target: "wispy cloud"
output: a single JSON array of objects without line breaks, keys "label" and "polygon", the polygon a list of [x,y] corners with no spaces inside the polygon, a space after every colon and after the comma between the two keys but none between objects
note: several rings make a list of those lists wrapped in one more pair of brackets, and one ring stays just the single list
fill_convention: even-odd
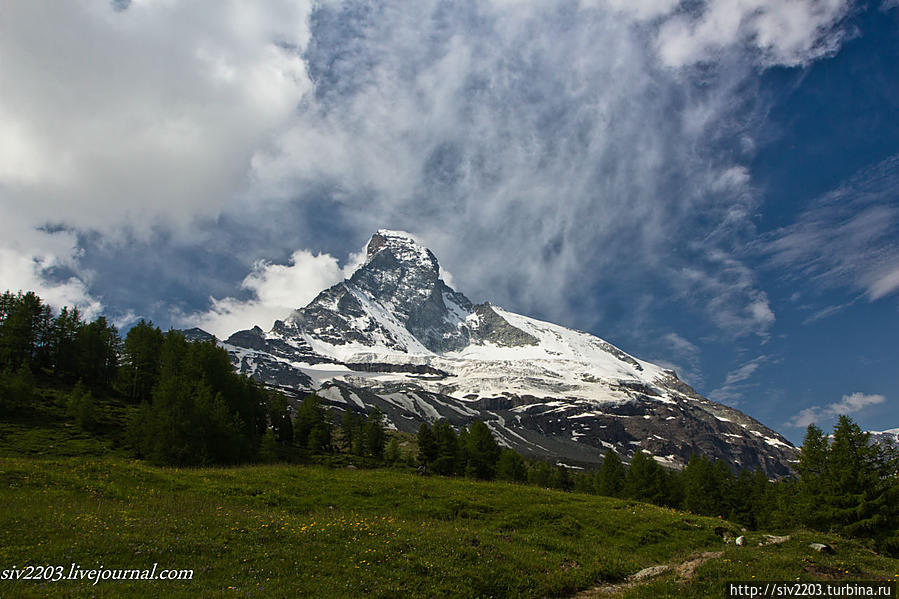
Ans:
[{"label": "wispy cloud", "polygon": [[820,424],[837,416],[854,414],[870,406],[884,403],[886,400],[885,396],[878,394],[866,394],[858,392],[847,395],[843,395],[840,401],[823,406],[813,406],[798,412],[786,425],[798,428],[804,428],[811,424]]},{"label": "wispy cloud", "polygon": [[[563,3],[500,2],[445,11],[424,1],[408,11],[386,2],[378,11],[363,10],[357,3],[324,4],[312,17],[308,70],[317,87],[277,143],[254,159],[254,176],[268,196],[296,202],[298,189],[334,182],[327,194],[360,233],[388,223],[418,232],[454,271],[461,287],[475,295],[574,324],[588,313],[602,318],[604,281],[619,286],[668,283],[727,335],[766,335],[776,317],[752,273],[731,251],[735,231],[747,231],[756,202],[740,153],[721,154],[712,149],[731,140],[737,129],[748,143],[748,131],[735,122],[751,111],[744,88],[760,63],[789,56],[789,65],[814,58],[822,22],[836,24],[843,9],[834,3],[829,11],[811,10],[815,3],[796,4],[814,17],[781,23],[786,32],[809,43],[775,37],[747,52],[746,39],[761,40],[762,21],[785,14],[778,3],[756,3],[749,9],[731,2],[708,2],[697,19],[714,19],[725,5],[741,15],[735,29],[708,42],[709,27],[690,33],[696,47],[674,66],[659,53],[675,42],[657,21],[693,22],[672,3],[582,2],[578,11]],[[701,61],[704,75],[693,67]]]},{"label": "wispy cloud", "polygon": [[762,365],[771,360],[768,356],[761,355],[743,364],[737,368],[727,373],[723,384],[719,387],[709,392],[708,397],[713,400],[733,405],[737,405],[743,398],[746,392],[755,385],[745,382],[749,380]]},{"label": "wispy cloud", "polygon": [[704,377],[700,367],[701,357],[701,350],[699,346],[675,332],[670,332],[662,336],[662,340],[665,350],[665,357],[652,359],[654,362],[665,368],[675,370],[680,378],[694,386],[700,386],[704,381]]},{"label": "wispy cloud", "polygon": [[899,291],[899,223],[899,154],[859,173],[844,185],[813,202],[809,208],[800,214],[796,222],[769,235],[761,248],[768,257],[769,265],[790,273],[794,277],[807,278],[820,288],[845,287],[863,294],[870,301],[875,301]]},{"label": "wispy cloud", "polygon": [[809,316],[805,318],[802,322],[803,325],[809,325],[813,323],[833,316],[844,309],[853,305],[856,303],[857,299],[849,302],[828,306],[816,310]]},{"label": "wispy cloud", "polygon": [[[381,225],[417,232],[453,272],[459,287],[473,295],[585,328],[587,313],[602,319],[609,290],[650,289],[686,301],[726,336],[766,335],[776,319],[767,296],[738,252],[758,203],[747,168],[754,144],[752,122],[762,110],[751,91],[760,68],[808,63],[838,47],[849,1],[708,0],[694,3],[609,0],[526,2],[510,0],[477,3],[324,1],[319,3],[145,2],[53,5],[22,1],[7,3],[0,26],[0,133],[0,208],[21,213],[26,231],[50,221],[80,232],[95,231],[127,253],[132,238],[154,241],[159,230],[200,249],[210,236],[197,237],[200,230],[242,239],[264,231],[278,256],[287,256],[323,230],[339,231],[346,246],[327,250],[341,256]],[[891,292],[894,272],[886,269],[871,287],[873,295]],[[18,254],[27,258],[43,251],[19,234]],[[271,216],[316,211],[317,219]],[[218,226],[217,218],[240,224],[240,232]],[[242,256],[247,264],[266,255]],[[225,313],[235,307],[212,302]]]},{"label": "wispy cloud", "polygon": [[666,64],[678,66],[707,59],[708,55],[728,49],[738,40],[758,48],[760,63],[793,66],[801,65],[831,53],[839,46],[846,34],[838,25],[841,18],[847,14],[850,4],[841,0],[784,2],[780,0],[715,0],[699,4],[699,10],[682,12],[662,25],[658,40],[659,51]]}]

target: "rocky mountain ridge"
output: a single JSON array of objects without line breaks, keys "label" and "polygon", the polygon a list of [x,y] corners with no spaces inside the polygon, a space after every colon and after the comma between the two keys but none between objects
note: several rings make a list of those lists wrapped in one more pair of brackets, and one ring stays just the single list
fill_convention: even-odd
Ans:
[{"label": "rocky mountain ridge", "polygon": [[404,232],[379,230],[368,243],[365,262],[348,279],[321,292],[313,301],[279,321],[267,332],[258,327],[233,333],[224,343],[237,369],[262,381],[298,393],[314,390],[335,409],[365,411],[377,406],[387,415],[390,426],[414,433],[422,422],[445,418],[456,426],[483,419],[502,443],[525,454],[579,467],[599,463],[607,448],[613,448],[626,459],[641,449],[666,466],[681,467],[694,452],[726,461],[735,467],[760,468],[772,477],[787,474],[796,449],[780,435],[737,410],[702,397],[670,371],[638,359],[595,336],[509,312],[489,303],[475,304],[440,278],[440,265],[433,253]]}]

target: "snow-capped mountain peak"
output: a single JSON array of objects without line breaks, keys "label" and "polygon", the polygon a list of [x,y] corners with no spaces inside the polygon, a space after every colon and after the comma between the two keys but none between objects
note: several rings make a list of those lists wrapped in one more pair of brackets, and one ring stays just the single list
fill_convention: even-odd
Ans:
[{"label": "snow-capped mountain peak", "polygon": [[238,368],[268,383],[302,391],[314,389],[337,409],[366,410],[378,405],[396,428],[414,431],[422,420],[445,418],[460,425],[475,419],[485,420],[502,443],[525,453],[571,462],[597,462],[609,447],[626,457],[638,450],[650,451],[662,464],[677,468],[695,452],[745,467],[760,467],[771,475],[786,474],[795,450],[784,438],[740,412],[703,398],[668,370],[640,360],[598,337],[504,310],[489,303],[475,304],[441,280],[437,256],[407,233],[382,229],[373,234],[366,248],[366,260],[348,279],[321,292],[317,297],[266,332],[256,328],[233,334],[225,344]]},{"label": "snow-capped mountain peak", "polygon": [[426,269],[433,268],[439,270],[439,266],[436,258],[431,251],[421,244],[410,234],[405,232],[385,229],[379,229],[371,238],[366,247],[366,264],[370,263],[378,254],[385,251],[391,253],[394,259],[400,262]]},{"label": "snow-capped mountain peak", "polygon": [[895,428],[882,431],[869,431],[869,441],[872,443],[879,443],[884,444],[888,442],[893,444],[895,446],[899,447],[899,428]]}]

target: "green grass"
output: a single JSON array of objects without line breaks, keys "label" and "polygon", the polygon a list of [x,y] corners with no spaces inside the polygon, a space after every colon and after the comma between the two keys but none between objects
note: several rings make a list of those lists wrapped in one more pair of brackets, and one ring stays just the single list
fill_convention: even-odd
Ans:
[{"label": "green grass", "polygon": [[0,416],[0,456],[99,456],[113,454],[124,457],[128,454],[122,447],[125,425],[130,414],[135,409],[116,398],[102,395],[95,397],[96,411],[100,416],[95,430],[91,432],[82,431],[65,412],[71,385],[59,385],[45,380],[42,385],[35,388],[33,400],[29,403],[28,410]]},{"label": "green grass", "polygon": [[[899,579],[899,561],[878,556],[862,543],[799,531],[784,545],[758,547],[761,533],[749,533],[750,547],[725,545],[713,530],[721,525],[737,532],[737,525],[640,503],[518,485],[415,475],[405,470],[279,465],[197,469],[160,468],[127,458],[119,440],[130,407],[111,397],[97,397],[103,417],[96,433],[81,432],[65,414],[66,388],[44,385],[28,414],[0,421],[0,569],[38,565],[120,568],[194,569],[192,581],[77,581],[45,582],[0,580],[0,597],[376,597],[565,597],[598,584],[621,582],[630,574],[650,565],[683,562],[695,551],[725,550],[724,557],[701,565],[692,581],[678,581],[672,573],[625,591],[626,597],[722,597],[725,580]],[[836,546],[836,556],[819,555],[806,546],[816,540]]]},{"label": "green grass", "polygon": [[[616,582],[648,565],[685,560],[693,551],[725,548],[712,530],[723,522],[643,504],[509,484],[420,476],[387,470],[355,470],[283,465],[183,470],[159,468],[118,458],[0,459],[0,569],[31,564],[120,568],[193,568],[194,580],[182,582],[105,581],[94,586],[87,582],[0,581],[0,596],[42,597],[46,596],[255,597],[284,596],[341,597],[528,597],[567,596],[601,582]],[[893,578],[899,571],[899,561],[877,556],[860,544],[802,532],[784,546],[727,547],[724,558],[704,564],[687,586],[668,577],[628,591],[627,597],[721,597],[724,580],[819,578],[848,570],[847,579]],[[837,546],[838,554],[824,557],[807,548],[808,541],[822,539]]]},{"label": "green grass", "polygon": [[[899,561],[878,555],[863,543],[826,534],[800,531],[791,535],[791,540],[781,545],[757,546],[763,535],[750,533],[749,538],[755,547],[727,546],[721,559],[711,560],[699,567],[691,581],[680,581],[670,574],[625,592],[621,597],[633,598],[652,597],[725,597],[726,581],[859,581],[892,580],[899,586]],[[835,554],[821,554],[808,547],[812,542],[824,542],[835,548]]]},{"label": "green grass", "polygon": [[336,470],[319,467],[278,466],[185,470],[162,469],[119,459],[0,459],[3,510],[0,520],[0,561],[4,566],[38,564],[147,568],[157,561],[163,567],[195,569],[194,581],[175,583],[33,583],[0,581],[0,595],[51,596],[63,590],[74,595],[118,596],[127,591],[157,596],[270,596],[282,594],[321,597],[374,596],[561,596],[603,580],[614,581],[643,566],[717,543],[712,529],[717,522],[645,505],[514,485],[417,476],[388,470]]}]

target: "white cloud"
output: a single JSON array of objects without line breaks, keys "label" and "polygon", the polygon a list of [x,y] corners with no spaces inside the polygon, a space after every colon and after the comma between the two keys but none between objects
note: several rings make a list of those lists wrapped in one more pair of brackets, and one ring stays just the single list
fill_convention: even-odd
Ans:
[{"label": "white cloud", "polygon": [[809,325],[834,315],[845,308],[855,303],[855,301],[840,304],[828,306],[817,310],[803,320],[802,325]]},{"label": "white cloud", "polygon": [[[156,227],[187,233],[194,217],[214,216],[246,182],[253,153],[293,112],[295,104],[310,85],[299,51],[307,44],[309,3],[279,2],[262,6],[235,0],[197,3],[133,2],[127,10],[114,12],[108,2],[47,4],[13,0],[4,2],[0,33],[0,167],[0,214],[15,216],[16,227],[5,227],[0,246],[4,261],[4,285],[34,289],[56,303],[76,303],[94,313],[101,307],[88,293],[89,277],[79,266],[76,240],[60,249],[60,235],[45,235],[35,231],[47,223],[64,225],[70,230],[96,230],[115,239],[123,229],[144,238]],[[44,271],[61,261],[73,270],[72,278],[62,283],[48,281]]]},{"label": "white cloud", "polygon": [[819,289],[848,287],[866,296],[869,301],[875,301],[899,291],[899,247],[895,243],[899,230],[899,206],[896,202],[896,190],[899,186],[899,154],[863,170],[837,189],[817,199],[797,218],[796,222],[769,235],[759,249],[768,256],[770,265],[810,280]]},{"label": "white cloud", "polygon": [[731,385],[749,379],[755,372],[766,360],[765,356],[760,356],[742,366],[735,370],[728,373],[725,380],[725,385]]},{"label": "white cloud", "polygon": [[694,386],[701,384],[705,380],[700,368],[701,349],[695,344],[673,331],[662,336],[662,340],[670,352],[664,357],[651,360],[664,368],[675,370],[681,379]]},{"label": "white cloud", "polygon": [[755,385],[746,383],[762,365],[770,361],[769,356],[761,355],[743,364],[737,368],[727,373],[723,384],[719,387],[709,392],[708,397],[716,401],[727,403],[731,405],[736,405],[741,401],[748,390]]},{"label": "white cloud", "polygon": [[881,394],[867,394],[856,392],[842,397],[840,401],[824,406],[813,406],[797,413],[786,425],[795,427],[804,428],[811,424],[820,424],[839,415],[848,415],[856,413],[870,406],[884,403],[887,399]]},{"label": "white cloud", "polygon": [[179,225],[196,216],[213,214],[243,185],[254,150],[292,114],[296,102],[310,86],[303,61],[290,44],[302,49],[307,41],[309,4],[284,2],[262,6],[237,1],[193,3],[134,2],[126,11],[114,12],[107,3],[69,3],[54,5],[15,0],[4,3],[4,17],[0,24],[0,88],[0,185],[6,188],[0,196],[3,211],[16,210],[28,215],[32,223],[61,222],[74,227],[107,230],[126,224],[140,232],[156,224]]},{"label": "white cloud", "polygon": [[[573,324],[585,314],[603,315],[598,283],[642,287],[665,281],[728,335],[767,335],[775,319],[766,295],[734,249],[758,205],[746,167],[755,141],[744,125],[747,97],[759,65],[807,63],[841,39],[835,25],[846,3],[835,1],[711,0],[689,17],[674,0],[584,0],[580,3],[499,1],[446,7],[443,2],[343,2],[139,1],[116,13],[105,3],[48,4],[17,0],[4,4],[0,40],[0,210],[22,214],[22,225],[5,244],[27,258],[43,256],[43,241],[25,232],[50,222],[78,231],[100,231],[105,241],[175,232],[180,243],[189,243],[196,221],[225,214],[248,229],[281,234],[277,251],[309,246],[294,223],[262,222],[282,201],[285,211],[323,205],[339,216],[340,233],[363,237],[387,223],[417,231],[452,270],[457,284],[472,295]],[[711,256],[690,272],[676,250],[695,244],[690,251]],[[212,308],[223,319],[245,309],[225,298]],[[699,61],[707,67],[699,79],[689,69],[665,68]],[[269,320],[268,300],[258,299],[256,321]],[[744,153],[719,152],[721,145],[736,139]],[[72,269],[84,285],[90,282],[74,260]],[[881,289],[890,289],[889,271],[881,273]],[[573,297],[591,305],[570,309]]]},{"label": "white cloud", "polygon": [[318,293],[343,279],[345,273],[338,265],[337,260],[328,254],[314,254],[304,249],[293,253],[288,264],[284,265],[261,261],[256,263],[251,273],[243,280],[241,287],[252,292],[252,298],[245,300],[229,297],[218,299],[211,298],[211,308],[206,312],[182,316],[180,320],[184,326],[198,326],[222,339],[237,331],[258,325],[267,331],[277,319],[284,319],[294,310],[308,304]]},{"label": "white cloud", "polygon": [[674,351],[691,359],[699,354],[700,350],[699,347],[687,339],[674,332],[665,334],[663,338]]},{"label": "white cloud", "polygon": [[[731,243],[750,223],[756,202],[746,166],[707,149],[729,130],[733,109],[745,103],[745,80],[756,72],[749,64],[731,60],[715,68],[714,84],[695,87],[688,74],[662,69],[647,37],[657,29],[653,18],[667,18],[675,3],[628,3],[609,0],[584,3],[574,16],[559,3],[493,2],[487,11],[444,13],[435,2],[418,2],[412,8],[387,2],[376,20],[361,19],[347,2],[313,22],[312,35],[330,40],[350,35],[338,48],[340,60],[314,43],[307,57],[316,93],[307,95],[290,127],[281,132],[277,142],[254,156],[254,178],[262,195],[296,203],[302,191],[328,181],[332,199],[360,237],[389,222],[417,231],[455,275],[461,288],[475,296],[572,324],[585,313],[601,315],[602,303],[574,314],[567,308],[572,294],[598,280],[625,282],[642,276],[678,285],[680,263],[671,250],[692,242],[716,247]],[[700,285],[680,290],[707,308],[707,316],[728,335],[766,335],[776,317],[747,266],[737,286],[733,274],[715,270],[737,268],[735,258],[713,260],[699,270]]]},{"label": "white cloud", "polygon": [[875,274],[869,286],[869,293],[871,300],[876,300],[899,290],[899,263],[893,266],[888,266],[879,273]]},{"label": "white cloud", "polygon": [[[55,269],[72,269],[78,254],[76,237],[68,231],[49,232],[22,226],[21,215],[9,211],[0,222],[0,287],[0,291],[34,291],[47,303],[57,310],[64,306],[77,307],[85,318],[92,319],[102,311],[102,303],[90,294],[83,280],[73,275],[60,280],[47,277],[48,271]],[[83,273],[83,278],[87,277],[90,273]]]},{"label": "white cloud", "polygon": [[688,267],[681,268],[672,279],[683,296],[698,304],[705,303],[708,318],[722,330],[736,337],[753,334],[766,341],[776,318],[766,293],[758,287],[755,274],[748,266],[719,249],[708,252]]},{"label": "white cloud", "polygon": [[834,51],[843,39],[845,33],[838,26],[852,4],[846,0],[710,0],[702,3],[695,12],[678,14],[662,25],[657,39],[658,51],[664,63],[670,66],[679,67],[715,59],[718,54],[743,45],[754,47],[758,53],[757,61],[764,65],[780,65],[793,66],[805,64]]}]

